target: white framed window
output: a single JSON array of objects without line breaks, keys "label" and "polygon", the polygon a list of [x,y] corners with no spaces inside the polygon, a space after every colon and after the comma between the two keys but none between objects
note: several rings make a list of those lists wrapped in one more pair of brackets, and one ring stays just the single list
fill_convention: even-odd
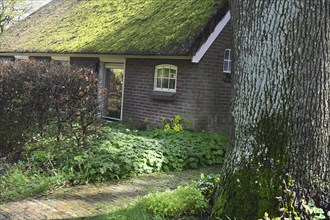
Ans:
[{"label": "white framed window", "polygon": [[225,49],[224,56],[223,71],[223,72],[227,73],[231,73],[231,49]]},{"label": "white framed window", "polygon": [[177,76],[177,70],[178,70],[177,66],[176,66],[169,64],[160,64],[162,65],[157,65],[155,68],[154,88],[155,91],[175,92],[176,92]]}]

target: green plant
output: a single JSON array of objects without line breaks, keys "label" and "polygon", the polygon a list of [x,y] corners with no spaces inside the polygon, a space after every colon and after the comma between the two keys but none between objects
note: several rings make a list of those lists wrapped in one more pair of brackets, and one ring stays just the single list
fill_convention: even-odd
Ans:
[{"label": "green plant", "polygon": [[184,215],[187,216],[200,214],[204,210],[208,207],[208,203],[200,191],[194,188],[186,186],[188,187],[180,187],[173,191],[157,192],[159,193],[150,194],[142,198],[140,202],[141,202],[148,212],[153,214],[157,214],[168,217],[172,217],[177,218]]},{"label": "green plant", "polygon": [[63,180],[61,175],[49,176],[42,173],[35,169],[31,170],[25,164],[19,163],[12,166],[8,166],[5,173],[0,176],[0,202],[9,201],[24,198],[44,192],[51,186],[61,184]]},{"label": "green plant", "polygon": [[[97,134],[89,136],[87,148],[76,145],[75,136],[63,138],[59,141],[50,134],[44,133],[43,136],[37,134],[32,137],[32,141],[25,144],[24,151],[21,162],[17,165],[8,167],[2,166],[0,172],[5,175],[0,177],[2,181],[7,180],[0,185],[0,192],[13,192],[17,189],[25,188],[32,189],[31,194],[19,192],[12,199],[18,198],[19,194],[27,196],[37,193],[39,188],[41,192],[54,185],[58,185],[66,183],[71,183],[75,184],[91,182],[98,182],[133,176],[142,173],[147,173],[174,170],[180,170],[205,166],[222,163],[227,145],[227,140],[226,136],[220,134],[214,133],[183,131],[181,132],[166,132],[161,129],[152,128],[145,130],[137,130],[118,123],[113,123],[101,126],[101,131]],[[13,181],[16,177],[10,174],[15,174],[14,170],[20,173],[20,176],[27,181]],[[5,201],[9,197],[2,194]],[[32,183],[33,187],[26,187]]]},{"label": "green plant", "polygon": [[317,220],[326,219],[326,217],[324,211],[320,208],[316,207],[315,205],[310,202],[307,203],[304,199],[302,202],[302,205],[304,209],[304,211],[311,220]]},{"label": "green plant", "polygon": [[223,135],[201,132],[195,132],[183,131],[178,133],[174,132],[167,133],[160,129],[136,130],[120,124],[113,123],[109,126],[104,127],[99,137],[95,138],[91,143],[91,147],[80,153],[73,152],[70,158],[64,167],[68,177],[70,175],[73,182],[96,182],[127,177],[138,174],[172,170],[179,170],[193,168],[210,165],[222,162],[227,144],[227,140]]},{"label": "green plant", "polygon": [[164,192],[160,192],[149,194],[145,196],[138,199],[132,204],[127,207],[118,209],[110,213],[106,216],[100,216],[100,219],[111,219],[128,220],[132,219],[141,220],[154,220],[177,219],[195,219],[196,216],[200,216],[203,211],[208,207],[208,203],[204,197],[197,189],[186,186],[187,187],[179,187],[175,190],[168,190]]},{"label": "green plant", "polygon": [[164,117],[161,118],[161,122],[163,123],[164,127],[164,131],[169,132],[169,131],[180,132],[184,130],[184,129],[181,123],[182,123],[182,119],[180,115],[175,115],[168,123]]},{"label": "green plant", "polygon": [[326,219],[325,213],[322,209],[317,207],[310,201],[308,202],[304,199],[300,199],[299,201],[293,188],[294,184],[294,180],[290,174],[285,175],[288,178],[283,180],[283,195],[276,198],[279,203],[279,210],[282,216],[278,217],[270,217],[266,211],[263,218],[266,220],[282,220],[280,219],[289,220],[299,220],[303,219],[316,220]]},{"label": "green plant", "polygon": [[148,118],[146,116],[146,119],[145,117],[143,121],[140,125],[139,123],[139,129],[141,130],[143,130],[147,129],[150,123]]},{"label": "green plant", "polygon": [[160,215],[147,213],[142,204],[134,204],[124,208],[118,208],[109,213],[108,214],[95,217],[90,218],[92,219],[101,220],[107,219],[108,220],[166,220],[166,218]]},{"label": "green plant", "polygon": [[198,189],[209,202],[213,197],[216,189],[216,187],[220,180],[220,175],[218,174],[210,174],[205,176],[202,172],[198,180],[193,180],[190,182],[190,186]]}]

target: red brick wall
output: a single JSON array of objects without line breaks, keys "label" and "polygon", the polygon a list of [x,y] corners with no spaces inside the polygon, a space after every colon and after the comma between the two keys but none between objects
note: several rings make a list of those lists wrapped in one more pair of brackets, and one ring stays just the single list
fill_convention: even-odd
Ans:
[{"label": "red brick wall", "polygon": [[[126,60],[124,97],[123,114],[123,120],[126,121],[142,123],[146,119],[152,123],[159,123],[161,117],[170,118],[177,114],[181,115],[189,127],[200,130],[213,130],[231,133],[232,120],[230,110],[232,83],[227,81],[229,75],[223,74],[223,60],[224,50],[232,47],[231,27],[227,25],[198,64],[191,63],[191,60],[179,60],[141,59],[131,58]],[[170,64],[178,66],[177,83],[177,90],[173,101],[157,100],[153,98],[154,74],[155,66],[159,64]]]}]

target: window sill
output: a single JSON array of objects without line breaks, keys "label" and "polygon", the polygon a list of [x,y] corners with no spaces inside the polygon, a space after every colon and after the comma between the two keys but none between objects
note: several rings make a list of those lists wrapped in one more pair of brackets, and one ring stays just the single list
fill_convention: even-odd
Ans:
[{"label": "window sill", "polygon": [[170,101],[174,101],[175,99],[176,93],[174,92],[157,91],[153,91],[151,95],[151,98],[155,100]]}]

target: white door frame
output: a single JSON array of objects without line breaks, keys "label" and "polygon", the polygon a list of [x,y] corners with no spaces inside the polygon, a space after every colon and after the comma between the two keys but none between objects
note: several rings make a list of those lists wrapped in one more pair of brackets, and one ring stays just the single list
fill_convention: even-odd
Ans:
[{"label": "white door frame", "polygon": [[[105,78],[106,70],[107,68],[112,69],[122,69],[123,73],[122,82],[122,89],[121,100],[121,104],[120,119],[116,118],[104,116],[102,115],[102,117],[107,119],[121,121],[123,117],[123,110],[124,96],[125,78],[125,62],[102,62],[100,63],[101,69],[100,67],[101,78],[100,76],[101,82],[101,89],[104,88],[105,84]],[[101,113],[102,114],[103,114],[103,109]]]}]

